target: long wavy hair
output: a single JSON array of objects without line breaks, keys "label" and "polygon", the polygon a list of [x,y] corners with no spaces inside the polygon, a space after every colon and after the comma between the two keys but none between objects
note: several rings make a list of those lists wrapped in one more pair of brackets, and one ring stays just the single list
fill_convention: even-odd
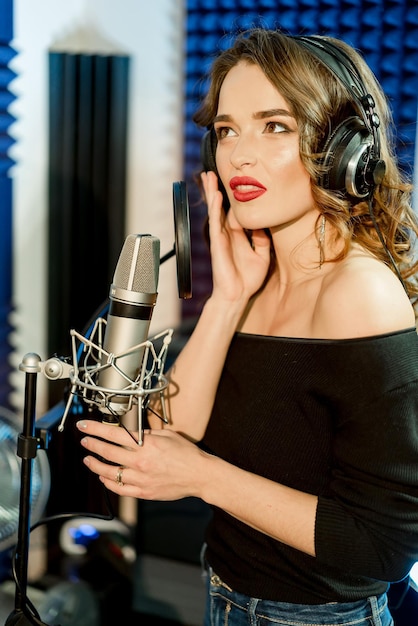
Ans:
[{"label": "long wavy hair", "polygon": [[320,212],[334,227],[336,236],[344,242],[341,253],[326,262],[341,261],[348,253],[351,243],[355,241],[385,263],[400,276],[415,306],[418,295],[418,286],[415,275],[418,268],[418,260],[414,259],[414,248],[418,230],[418,221],[411,205],[412,188],[398,166],[394,151],[393,120],[385,95],[372,72],[360,55],[352,47],[338,39],[325,38],[346,53],[357,69],[368,92],[372,95],[380,121],[380,157],[385,161],[386,169],[382,182],[374,188],[372,198],[357,199],[340,192],[324,189],[319,183],[324,145],[330,133],[344,120],[358,113],[351,94],[325,65],[311,52],[299,44],[297,39],[275,30],[256,28],[239,34],[230,48],[220,53],[213,63],[210,74],[209,89],[193,120],[202,127],[210,127],[217,112],[220,89],[228,72],[240,61],[258,65],[287,102],[297,122],[300,135],[300,156],[311,177],[313,198]]}]

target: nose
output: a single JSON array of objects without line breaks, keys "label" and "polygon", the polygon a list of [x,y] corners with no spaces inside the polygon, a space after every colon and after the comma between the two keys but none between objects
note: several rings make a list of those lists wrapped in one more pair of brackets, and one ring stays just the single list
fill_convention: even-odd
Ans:
[{"label": "nose", "polygon": [[256,161],[256,157],[253,145],[250,138],[242,133],[236,140],[230,154],[230,161],[233,167],[237,169],[240,169],[248,165],[253,165]]}]

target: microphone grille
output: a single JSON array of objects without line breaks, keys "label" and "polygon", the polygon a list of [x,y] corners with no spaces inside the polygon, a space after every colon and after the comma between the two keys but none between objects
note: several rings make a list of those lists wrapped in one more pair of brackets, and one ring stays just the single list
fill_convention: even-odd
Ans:
[{"label": "microphone grille", "polygon": [[157,293],[160,258],[160,242],[158,238],[147,234],[130,234],[126,239],[121,252],[115,271],[113,282],[113,286],[120,289],[143,293]]}]

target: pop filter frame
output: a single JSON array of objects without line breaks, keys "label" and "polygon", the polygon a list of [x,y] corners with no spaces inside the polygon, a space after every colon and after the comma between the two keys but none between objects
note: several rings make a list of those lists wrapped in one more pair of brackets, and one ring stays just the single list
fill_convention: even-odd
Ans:
[{"label": "pop filter frame", "polygon": [[173,205],[174,215],[175,241],[173,249],[160,258],[160,264],[162,264],[171,257],[175,255],[176,257],[178,292],[181,299],[190,299],[192,296],[191,247],[190,224],[189,206],[186,183],[182,181],[173,182]]},{"label": "pop filter frame", "polygon": [[177,268],[177,274],[179,297],[185,299],[190,299],[192,295],[191,262],[191,248],[190,225],[189,207],[186,184],[183,180],[173,183],[173,202],[174,214],[175,236],[175,248]]}]

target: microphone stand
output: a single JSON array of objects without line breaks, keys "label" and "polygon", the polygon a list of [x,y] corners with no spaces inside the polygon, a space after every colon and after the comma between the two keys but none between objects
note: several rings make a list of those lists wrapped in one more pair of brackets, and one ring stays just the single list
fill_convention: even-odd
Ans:
[{"label": "microphone stand", "polygon": [[15,559],[16,565],[15,577],[16,581],[15,602],[15,608],[6,621],[6,626],[44,625],[44,623],[30,612],[27,606],[27,588],[30,533],[30,507],[31,483],[33,460],[36,456],[38,447],[44,447],[45,442],[35,436],[36,390],[37,374],[41,371],[40,366],[41,359],[37,354],[29,353],[23,359],[18,369],[26,373],[25,386],[24,419],[23,430],[18,439],[17,454],[22,459],[21,466],[20,509],[17,543]]},{"label": "microphone stand", "polygon": [[[37,354],[27,353],[18,368],[26,374],[23,419],[23,431],[19,435],[17,445],[17,454],[21,459],[21,473],[18,532],[14,563],[14,577],[16,585],[15,596],[15,608],[5,621],[5,626],[49,626],[42,621],[33,607],[28,606],[27,590],[30,535],[32,465],[38,449],[47,449],[49,440],[49,428],[61,418],[61,427],[71,405],[74,388],[70,395],[63,416],[55,415],[56,411],[52,409],[49,414],[39,420],[35,429],[37,376],[42,371],[50,381],[62,378],[70,378],[74,387],[78,386],[86,390],[96,389],[100,391],[102,388],[84,382],[77,378],[79,369],[74,357],[75,367],[55,357],[43,363]],[[142,383],[146,368],[141,368],[143,373],[137,387],[132,390],[117,390],[118,394],[143,399],[144,395],[163,391],[168,384],[162,373],[165,362],[165,357],[173,330],[168,328],[153,339],[166,338],[158,355],[153,347],[152,354],[155,363],[148,374],[158,374],[158,386],[144,390]],[[143,408],[142,403],[138,402],[138,425],[139,437],[138,444],[142,446],[142,416]],[[73,341],[73,353],[76,358],[75,336],[86,344],[95,344],[71,330]],[[85,401],[97,405],[97,401],[84,397]],[[163,422],[167,419],[163,408]],[[151,349],[147,345],[145,355]],[[152,341],[143,342],[152,346]],[[114,395],[116,390],[108,390]],[[133,349],[144,344],[140,344]],[[57,407],[61,409],[61,404]]]}]

